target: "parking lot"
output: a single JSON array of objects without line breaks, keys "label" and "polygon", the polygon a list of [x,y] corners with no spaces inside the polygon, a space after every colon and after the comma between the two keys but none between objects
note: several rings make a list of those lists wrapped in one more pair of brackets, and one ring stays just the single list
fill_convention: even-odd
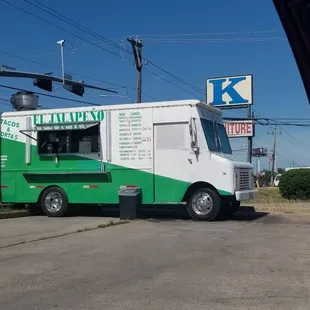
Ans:
[{"label": "parking lot", "polygon": [[[140,220],[121,225],[75,233],[84,227],[95,228],[102,223],[111,220],[99,217],[52,219],[41,217],[31,217],[1,221],[0,233],[5,233],[6,239],[0,251],[0,309],[7,309],[196,309],[310,309],[310,255],[309,216],[259,214],[237,214],[232,221],[209,223],[160,218]],[[22,240],[21,235],[28,236],[24,243],[12,246],[17,240]],[[34,241],[44,235],[43,240]],[[63,231],[68,235],[60,236]],[[72,234],[68,234],[71,228]]]}]

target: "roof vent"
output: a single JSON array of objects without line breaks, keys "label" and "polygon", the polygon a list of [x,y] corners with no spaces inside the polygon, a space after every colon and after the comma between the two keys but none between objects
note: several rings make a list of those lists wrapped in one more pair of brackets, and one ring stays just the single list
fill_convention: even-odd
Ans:
[{"label": "roof vent", "polygon": [[39,97],[32,92],[16,92],[18,93],[12,95],[10,100],[13,107],[16,111],[20,111],[35,110],[37,109],[39,105],[38,106]]}]

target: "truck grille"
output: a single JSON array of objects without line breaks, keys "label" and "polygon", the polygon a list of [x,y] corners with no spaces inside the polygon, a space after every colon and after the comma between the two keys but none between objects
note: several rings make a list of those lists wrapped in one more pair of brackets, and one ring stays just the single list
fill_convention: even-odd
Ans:
[{"label": "truck grille", "polygon": [[239,190],[246,190],[250,189],[250,180],[251,180],[250,176],[251,170],[249,169],[240,169],[239,174]]}]

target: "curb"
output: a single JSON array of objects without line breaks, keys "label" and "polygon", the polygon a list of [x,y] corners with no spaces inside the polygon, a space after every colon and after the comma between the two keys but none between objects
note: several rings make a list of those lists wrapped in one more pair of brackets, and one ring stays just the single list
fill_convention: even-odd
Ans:
[{"label": "curb", "polygon": [[15,218],[26,217],[30,216],[30,213],[26,211],[19,211],[15,212],[1,213],[0,214],[0,220],[3,219],[8,219]]},{"label": "curb", "polygon": [[285,213],[304,214],[310,214],[310,208],[300,207],[290,207],[282,206],[284,207],[278,206],[279,207],[261,206],[248,206],[250,207],[244,206],[240,206],[239,211],[244,212],[258,212],[277,213]]}]

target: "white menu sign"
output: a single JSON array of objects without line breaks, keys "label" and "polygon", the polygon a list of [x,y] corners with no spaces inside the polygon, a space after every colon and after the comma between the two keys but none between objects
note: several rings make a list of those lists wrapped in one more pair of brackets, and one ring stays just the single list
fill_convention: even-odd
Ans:
[{"label": "white menu sign", "polygon": [[112,127],[112,135],[115,142],[113,150],[113,156],[116,162],[117,162],[121,165],[134,168],[152,168],[153,152],[153,135],[152,114],[152,110],[146,110],[141,109],[137,110],[123,110],[116,113],[113,124],[117,125]]}]

